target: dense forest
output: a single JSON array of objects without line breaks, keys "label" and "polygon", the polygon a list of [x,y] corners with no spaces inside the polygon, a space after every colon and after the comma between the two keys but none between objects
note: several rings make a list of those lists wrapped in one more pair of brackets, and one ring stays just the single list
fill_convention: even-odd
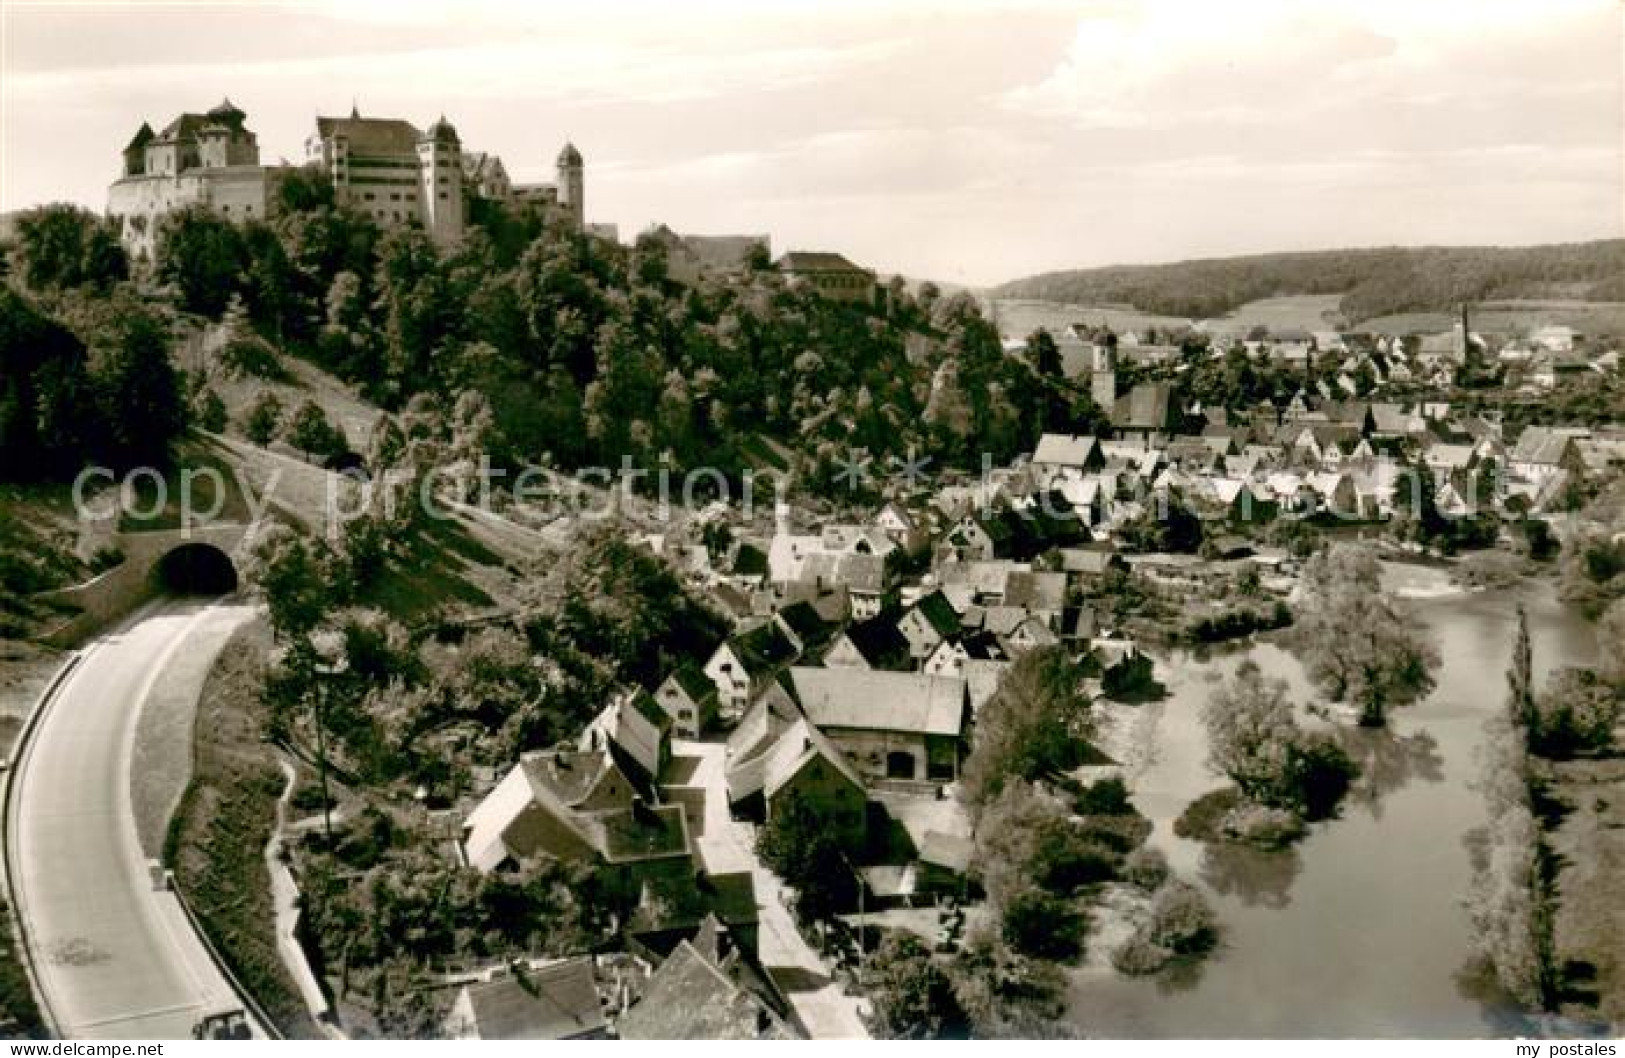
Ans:
[{"label": "dense forest", "polygon": [[1218,317],[1256,299],[1285,294],[1342,294],[1341,312],[1352,323],[1392,313],[1419,311],[1451,311],[1462,302],[1522,298],[1563,298],[1592,301],[1625,300],[1625,239],[1516,248],[1478,247],[1379,248],[1269,254],[1140,266],[1123,266],[1054,272],[1011,281],[994,289],[995,296],[1088,304],[1127,304],[1146,312],[1193,318]]},{"label": "dense forest", "polygon": [[[300,355],[361,388],[362,396],[391,411],[426,402],[478,429],[477,446],[499,466],[620,467],[714,468],[729,476],[763,463],[764,437],[782,441],[801,483],[828,488],[836,461],[861,448],[882,466],[888,457],[929,456],[933,466],[976,466],[984,448],[999,462],[1031,446],[1041,430],[1088,409],[1088,399],[1059,376],[1003,354],[996,331],[967,294],[944,295],[929,285],[914,293],[896,281],[870,304],[839,304],[792,287],[762,254],[744,273],[683,285],[669,278],[663,245],[648,238],[629,248],[586,235],[546,210],[478,203],[467,238],[454,251],[437,248],[419,228],[381,230],[368,218],[333,204],[330,186],[308,175],[285,182],[273,220],[236,225],[198,207],[171,215],[161,224],[157,270],[141,288],[182,315],[247,322],[258,353],[235,341],[231,356],[251,373],[274,371],[280,355]],[[45,316],[59,316],[66,302],[107,302],[127,295],[126,264],[100,218],[72,207],[53,205],[23,216],[12,270]],[[7,376],[36,379],[12,391],[21,422],[46,422],[59,397],[19,349],[6,353]],[[35,328],[32,307],[15,300],[0,308]]]}]

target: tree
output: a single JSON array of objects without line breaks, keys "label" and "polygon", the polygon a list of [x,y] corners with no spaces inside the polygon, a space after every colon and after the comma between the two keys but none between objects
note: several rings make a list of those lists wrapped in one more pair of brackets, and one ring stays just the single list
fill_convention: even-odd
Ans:
[{"label": "tree", "polygon": [[1365,549],[1349,545],[1340,545],[1314,555],[1305,565],[1296,644],[1312,680],[1335,701],[1348,701],[1356,706],[1363,726],[1383,726],[1390,708],[1412,703],[1432,690],[1440,660],[1437,648],[1417,618],[1382,590],[1377,560]]},{"label": "tree", "polygon": [[1058,345],[1047,329],[1040,328],[1027,337],[1024,352],[1028,361],[1039,374],[1051,378],[1057,378],[1063,376],[1063,363]]},{"label": "tree", "polygon": [[833,832],[825,826],[815,807],[799,794],[793,792],[775,799],[756,838],[756,850],[763,863],[797,893],[797,909],[803,916],[815,921],[828,920],[854,905],[857,892],[853,869]]},{"label": "tree", "polygon": [[97,440],[98,418],[88,370],[88,357],[83,343],[69,330],[45,315],[15,290],[0,285],[0,449],[6,456],[0,463],[0,477],[13,481],[67,476],[76,471]]},{"label": "tree", "polygon": [[1202,711],[1202,720],[1208,736],[1210,766],[1236,783],[1245,795],[1260,803],[1270,804],[1277,800],[1286,774],[1290,749],[1299,732],[1285,681],[1265,678],[1257,664],[1249,658],[1241,663],[1233,677],[1211,696]]},{"label": "tree", "polygon": [[269,445],[280,431],[283,409],[280,399],[270,389],[261,392],[246,412],[243,422],[243,429],[246,437],[254,444],[263,447]]},{"label": "tree", "polygon": [[187,426],[187,409],[182,396],[179,379],[169,356],[169,336],[163,325],[148,312],[124,313],[115,326],[113,340],[100,354],[95,373],[96,388],[109,443],[109,460],[122,467],[168,465],[171,445]]},{"label": "tree", "polygon": [[247,259],[239,230],[230,222],[216,215],[205,205],[193,205],[166,215],[160,223],[158,245],[158,274],[161,279],[174,284],[179,294],[182,307],[188,311],[217,319],[240,287],[242,275]]},{"label": "tree", "polygon": [[199,390],[193,400],[193,420],[200,429],[211,432],[218,433],[225,429],[228,419],[226,406],[218,394],[213,388],[206,386]]},{"label": "tree", "polygon": [[265,595],[273,629],[282,640],[291,641],[303,639],[320,623],[329,605],[334,602],[328,558],[322,546],[285,528],[278,528],[256,550],[258,569],[257,580]]},{"label": "tree", "polygon": [[1359,769],[1331,736],[1302,730],[1287,695],[1287,685],[1280,679],[1266,679],[1257,665],[1249,658],[1239,666],[1235,675],[1212,696],[1203,708],[1202,719],[1209,738],[1210,766],[1229,777],[1248,799],[1267,807],[1287,811],[1309,820],[1332,815]]},{"label": "tree", "polygon": [[129,276],[128,262],[112,223],[86,209],[66,203],[56,203],[21,212],[16,220],[22,279],[33,290],[62,289],[86,286],[104,290]]},{"label": "tree", "polygon": [[921,1039],[962,1038],[968,1033],[967,1014],[961,1005],[948,972],[919,938],[910,933],[899,931],[887,934],[864,967],[863,983],[873,1006],[872,1023],[878,1037],[888,1039]]},{"label": "tree", "polygon": [[284,438],[290,445],[305,454],[307,458],[329,456],[343,450],[344,438],[329,422],[323,409],[312,400],[307,399],[295,411],[285,425]]},{"label": "tree", "polygon": [[1005,674],[996,692],[979,714],[975,743],[963,770],[962,781],[965,799],[976,810],[993,799],[1008,780],[1015,778],[1031,780],[1076,766],[1092,732],[1088,698],[1081,690],[1082,670],[1062,646],[1036,648],[1022,655]]},{"label": "tree", "polygon": [[1614,687],[1589,668],[1566,667],[1552,677],[1547,686],[1534,702],[1527,727],[1531,752],[1557,760],[1569,758],[1580,752],[1606,749],[1612,742],[1614,729],[1621,712],[1620,696]]},{"label": "tree", "polygon": [[1532,669],[1532,649],[1526,610],[1521,602],[1517,608],[1517,631],[1514,643],[1512,661],[1507,674],[1509,689],[1508,714],[1512,723],[1526,730],[1530,728],[1535,716],[1535,700]]}]

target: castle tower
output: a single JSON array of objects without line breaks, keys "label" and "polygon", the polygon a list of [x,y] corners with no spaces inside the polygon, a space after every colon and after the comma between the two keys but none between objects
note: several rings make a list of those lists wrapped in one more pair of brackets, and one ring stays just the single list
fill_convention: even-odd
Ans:
[{"label": "castle tower", "polygon": [[567,142],[557,158],[557,178],[558,200],[561,207],[571,215],[577,228],[585,229],[584,194],[584,168],[582,156],[573,144]]},{"label": "castle tower", "polygon": [[1111,414],[1116,398],[1116,350],[1115,345],[1103,341],[1095,343],[1090,378],[1092,400],[1107,414]]},{"label": "castle tower", "polygon": [[421,178],[419,216],[425,229],[435,243],[440,246],[454,245],[462,239],[464,223],[463,178],[459,138],[454,128],[442,115],[420,138],[417,145]]}]

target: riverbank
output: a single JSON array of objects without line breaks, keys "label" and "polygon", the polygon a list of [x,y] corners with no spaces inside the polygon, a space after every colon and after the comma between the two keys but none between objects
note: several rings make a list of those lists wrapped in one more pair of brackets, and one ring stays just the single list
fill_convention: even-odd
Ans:
[{"label": "riverbank", "polygon": [[1553,926],[1554,963],[1564,984],[1558,997],[1558,1014],[1580,1021],[1606,1020],[1617,1035],[1625,1025],[1625,756],[1553,764],[1547,794],[1567,809],[1561,820],[1547,831],[1548,842],[1559,866],[1552,888],[1556,901]]},{"label": "riverbank", "polygon": [[1102,747],[1123,765],[1135,805],[1155,824],[1150,843],[1165,854],[1174,873],[1200,884],[1220,918],[1220,947],[1206,960],[1146,980],[1106,974],[1086,965],[1069,974],[1066,1017],[1080,1032],[1107,1038],[1451,1038],[1504,1035],[1508,1021],[1464,989],[1458,977],[1472,950],[1473,932],[1463,902],[1472,877],[1464,836],[1485,819],[1484,798],[1474,787],[1486,717],[1504,706],[1506,667],[1519,600],[1529,608],[1539,682],[1553,668],[1595,660],[1594,630],[1576,611],[1559,603],[1549,582],[1527,582],[1516,591],[1445,591],[1446,572],[1402,563],[1401,586],[1424,594],[1412,603],[1435,634],[1443,661],[1434,694],[1395,713],[1389,731],[1350,730],[1346,747],[1364,771],[1335,821],[1312,824],[1302,841],[1279,851],[1187,840],[1174,832],[1173,823],[1191,802],[1223,782],[1207,767],[1207,745],[1199,711],[1216,686],[1247,657],[1289,685],[1289,697],[1301,707],[1318,698],[1296,657],[1275,643],[1254,641],[1224,649],[1153,651],[1167,698],[1143,707],[1103,707]]}]

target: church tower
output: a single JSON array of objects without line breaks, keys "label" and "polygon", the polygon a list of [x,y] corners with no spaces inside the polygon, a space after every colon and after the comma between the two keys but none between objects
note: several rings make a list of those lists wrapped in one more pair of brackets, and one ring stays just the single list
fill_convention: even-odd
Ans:
[{"label": "church tower", "polygon": [[1116,398],[1116,344],[1106,341],[1095,342],[1090,380],[1092,399],[1107,415],[1111,415]]},{"label": "church tower", "polygon": [[577,229],[585,229],[584,194],[584,168],[582,156],[575,146],[567,142],[557,158],[557,179],[558,201],[561,207],[572,216]]}]

